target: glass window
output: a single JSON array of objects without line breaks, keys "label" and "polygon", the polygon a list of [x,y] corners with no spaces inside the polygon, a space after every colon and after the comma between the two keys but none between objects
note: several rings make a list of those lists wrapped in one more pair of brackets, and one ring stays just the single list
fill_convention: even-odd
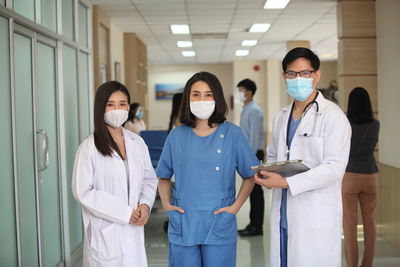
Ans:
[{"label": "glass window", "polygon": [[32,19],[30,20],[35,20],[35,0],[13,0],[13,10],[18,13],[27,18]]},{"label": "glass window", "polygon": [[17,266],[17,246],[16,239],[15,216],[14,193],[13,170],[13,161],[11,115],[11,99],[10,76],[9,39],[8,20],[2,17],[0,17],[0,90],[0,118],[2,129],[0,132],[0,168],[1,172],[0,187],[0,208],[1,212],[0,221],[0,234],[1,238],[0,247],[0,257],[2,266]]},{"label": "glass window", "polygon": [[73,4],[73,0],[62,0],[62,34],[72,40],[74,39],[74,29],[73,24],[74,26]]},{"label": "glass window", "polygon": [[19,218],[20,218],[19,227],[20,227],[21,243],[22,266],[38,266],[38,255],[39,255],[37,242],[38,236],[37,228],[35,180],[35,164],[34,137],[33,106],[32,55],[32,48],[31,39],[15,33],[14,38],[15,77],[15,94],[16,128],[16,149],[18,184]]},{"label": "glass window", "polygon": [[79,3],[79,9],[78,7],[79,17],[79,43],[84,46],[87,47],[88,45],[88,27],[87,8],[83,4]]},{"label": "glass window", "polygon": [[41,24],[45,27],[55,32],[56,32],[57,27],[56,16],[57,12],[56,7],[56,0],[41,0]]},{"label": "glass window", "polygon": [[[68,46],[63,45],[63,65],[64,107],[65,129],[65,141],[67,145],[66,148],[66,165],[68,181],[67,184],[71,184],[73,165],[76,151],[79,145],[79,127],[78,104],[78,88],[77,63],[76,50]],[[69,227],[70,243],[70,250],[73,251],[82,243],[82,229],[81,208],[78,202],[74,198],[72,194],[72,190],[68,190]]]}]

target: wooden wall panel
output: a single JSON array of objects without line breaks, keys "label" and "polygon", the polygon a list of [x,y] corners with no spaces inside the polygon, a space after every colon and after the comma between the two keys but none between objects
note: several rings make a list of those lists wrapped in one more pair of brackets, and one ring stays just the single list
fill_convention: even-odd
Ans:
[{"label": "wooden wall panel", "polygon": [[344,38],[339,41],[339,47],[338,51],[339,55],[338,68],[338,75],[376,75],[377,71],[376,43],[376,38],[360,39],[350,39]]},{"label": "wooden wall panel", "polygon": [[379,166],[380,171],[379,182],[379,198],[377,214],[377,220],[378,232],[384,239],[389,241],[399,248],[400,248],[400,210],[398,207],[398,203],[400,203],[400,194],[397,192],[400,187],[400,169],[396,168],[380,163]]},{"label": "wooden wall panel", "polygon": [[100,66],[102,64],[106,65],[106,78],[108,81],[111,77],[111,64],[110,41],[110,33],[111,21],[109,17],[101,10],[99,6],[95,5],[93,7],[93,61],[94,81],[94,85],[95,91],[99,87],[101,83]]},{"label": "wooden wall panel", "polygon": [[365,1],[361,2],[352,0],[354,1],[343,1],[338,4],[337,9],[337,18],[338,36],[339,38],[346,37],[352,37],[350,38],[361,37],[363,38],[368,37],[376,37],[375,7],[375,1]]}]

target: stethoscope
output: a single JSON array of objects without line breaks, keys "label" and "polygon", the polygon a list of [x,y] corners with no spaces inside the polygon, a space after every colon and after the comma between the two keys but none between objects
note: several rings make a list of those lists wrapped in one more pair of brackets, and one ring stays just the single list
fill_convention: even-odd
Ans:
[{"label": "stethoscope", "polygon": [[[316,122],[317,118],[319,114],[319,106],[318,102],[314,99],[313,101],[307,104],[303,111],[302,118],[302,119],[299,126],[299,131],[298,133],[300,136],[309,137],[313,135],[315,130]],[[313,122],[312,130],[310,132],[306,131],[300,127],[306,114],[311,108],[315,103],[316,107],[316,111],[315,116]]]},{"label": "stethoscope", "polygon": [[[313,101],[307,104],[303,110],[303,112],[300,123],[298,127],[298,135],[305,137],[310,137],[314,134],[317,118],[319,114],[319,105],[317,101],[316,100],[319,93],[318,91],[317,94],[313,100]],[[316,107],[316,111],[315,116],[313,122],[312,130],[310,131],[303,130],[301,126],[303,122],[304,118],[307,113],[312,107],[314,104]],[[291,117],[289,117],[287,124],[286,142],[288,142],[289,133],[289,128],[291,120]],[[285,153],[288,157],[289,153],[288,143],[286,145],[286,153]],[[292,116],[294,105],[295,103],[293,102],[291,110],[290,116]]]}]

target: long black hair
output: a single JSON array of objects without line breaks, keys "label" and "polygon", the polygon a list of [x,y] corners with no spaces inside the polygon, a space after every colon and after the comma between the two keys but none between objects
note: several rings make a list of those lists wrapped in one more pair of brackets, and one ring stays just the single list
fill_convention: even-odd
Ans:
[{"label": "long black hair", "polygon": [[130,103],[130,95],[126,87],[122,84],[117,81],[110,81],[101,85],[98,89],[95,96],[94,107],[94,139],[95,145],[98,151],[105,156],[111,156],[114,149],[123,159],[121,152],[112,137],[107,128],[104,119],[104,115],[106,107],[108,100],[113,93],[117,91],[121,91],[123,93],[127,96],[128,104]]},{"label": "long black hair", "polygon": [[214,99],[215,103],[215,109],[212,115],[208,120],[208,124],[211,128],[214,123],[222,124],[226,120],[226,116],[228,112],[228,107],[224,97],[222,86],[218,78],[213,74],[208,72],[199,72],[193,75],[187,82],[184,89],[180,116],[181,123],[192,128],[196,127],[196,117],[191,113],[190,106],[190,96],[192,85],[197,82],[200,81],[207,83],[213,94]]},{"label": "long black hair", "polygon": [[355,87],[351,92],[349,96],[347,112],[347,116],[350,122],[354,124],[358,124],[369,123],[373,121],[374,117],[371,103],[368,91],[361,87]]},{"label": "long black hair", "polygon": [[182,100],[183,93],[177,93],[173,95],[172,104],[172,109],[171,113],[170,118],[168,129],[168,133],[172,130],[174,123],[176,120],[179,114],[179,111]]}]

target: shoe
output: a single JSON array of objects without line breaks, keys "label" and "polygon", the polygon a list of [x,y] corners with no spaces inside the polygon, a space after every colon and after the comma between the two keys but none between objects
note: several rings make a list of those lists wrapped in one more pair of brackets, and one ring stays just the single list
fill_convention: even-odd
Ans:
[{"label": "shoe", "polygon": [[243,237],[256,236],[258,236],[263,235],[263,231],[260,229],[255,228],[254,226],[250,226],[249,228],[242,232],[239,232],[239,235]]},{"label": "shoe", "polygon": [[240,234],[248,230],[251,226],[250,224],[248,225],[243,229],[236,231]]}]

